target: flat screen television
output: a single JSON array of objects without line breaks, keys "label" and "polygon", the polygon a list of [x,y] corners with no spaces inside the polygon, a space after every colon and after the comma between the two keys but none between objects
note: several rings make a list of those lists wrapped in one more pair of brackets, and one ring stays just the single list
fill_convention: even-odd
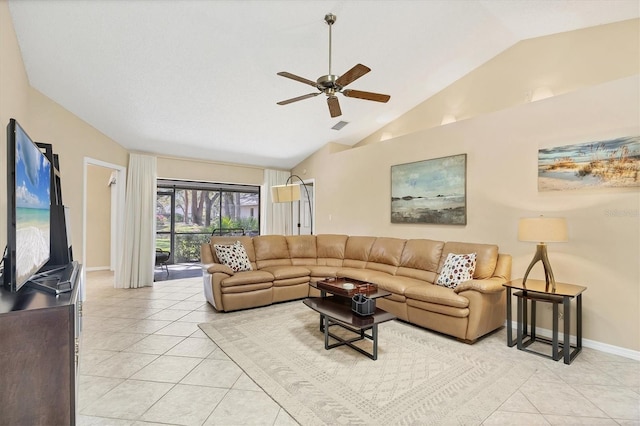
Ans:
[{"label": "flat screen television", "polygon": [[3,279],[5,286],[12,291],[17,291],[48,262],[50,255],[50,219],[51,211],[50,200],[51,178],[52,174],[50,161],[15,120],[11,119],[7,127],[7,248],[4,263]]}]

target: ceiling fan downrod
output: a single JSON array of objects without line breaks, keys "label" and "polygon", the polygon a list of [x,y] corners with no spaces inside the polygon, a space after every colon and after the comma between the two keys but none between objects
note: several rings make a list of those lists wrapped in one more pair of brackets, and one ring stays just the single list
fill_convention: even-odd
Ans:
[{"label": "ceiling fan downrod", "polygon": [[328,75],[332,75],[331,69],[332,65],[332,26],[335,22],[337,18],[335,14],[330,13],[326,15],[325,16],[325,20],[329,27],[329,70]]}]

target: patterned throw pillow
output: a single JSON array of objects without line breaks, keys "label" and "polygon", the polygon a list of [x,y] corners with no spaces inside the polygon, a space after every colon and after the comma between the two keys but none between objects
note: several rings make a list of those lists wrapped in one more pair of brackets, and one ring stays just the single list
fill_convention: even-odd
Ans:
[{"label": "patterned throw pillow", "polygon": [[472,279],[476,264],[476,253],[466,254],[457,254],[449,253],[444,264],[441,272],[437,280],[436,284],[454,289],[461,283]]},{"label": "patterned throw pillow", "polygon": [[233,245],[214,244],[214,248],[217,256],[221,263],[231,268],[234,272],[247,271],[253,270],[245,249],[241,242],[237,241]]}]

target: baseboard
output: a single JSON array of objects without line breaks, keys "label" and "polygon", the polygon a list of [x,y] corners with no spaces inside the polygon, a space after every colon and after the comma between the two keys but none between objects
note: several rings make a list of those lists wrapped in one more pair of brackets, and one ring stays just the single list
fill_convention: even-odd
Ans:
[{"label": "baseboard", "polygon": [[98,267],[89,267],[85,268],[86,273],[87,272],[100,271],[110,270],[110,266],[102,266]]},{"label": "baseboard", "polygon": [[[640,362],[640,351],[637,351],[600,342],[593,340],[583,338],[582,343],[583,347],[589,348],[635,360]],[[552,337],[552,331],[541,327],[536,327],[536,334],[549,339]],[[516,336],[517,324],[516,320],[512,322],[514,337]],[[576,344],[576,336],[570,334],[570,340],[571,344]],[[564,338],[564,334],[559,331],[559,340],[561,343]]]}]

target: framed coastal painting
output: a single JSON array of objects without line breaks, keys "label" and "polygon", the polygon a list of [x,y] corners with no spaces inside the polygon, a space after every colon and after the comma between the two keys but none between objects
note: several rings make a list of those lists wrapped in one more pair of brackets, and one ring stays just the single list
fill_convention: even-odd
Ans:
[{"label": "framed coastal painting", "polygon": [[466,225],[466,154],[451,156],[391,166],[391,223],[408,223]]},{"label": "framed coastal painting", "polygon": [[640,187],[640,136],[630,136],[598,141],[538,150],[538,191],[549,191],[602,188]]}]

